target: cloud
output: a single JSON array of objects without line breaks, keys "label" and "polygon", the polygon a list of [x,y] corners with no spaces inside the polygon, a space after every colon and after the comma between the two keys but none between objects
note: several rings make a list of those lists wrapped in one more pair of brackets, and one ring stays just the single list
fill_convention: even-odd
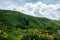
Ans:
[{"label": "cloud", "polygon": [[[16,1],[12,0],[7,0],[3,1],[5,0],[0,0],[0,9],[11,10],[13,10],[25,13],[25,14],[30,15],[37,17],[45,17],[51,19],[57,20],[60,19],[60,4],[59,3],[55,4],[50,4],[48,5],[40,1],[36,3],[26,3],[26,1],[21,0],[23,1],[15,0]],[[19,5],[19,4],[23,2],[24,4],[25,5],[21,6],[23,4]],[[16,4],[15,5],[15,3],[16,3]],[[17,4],[18,4],[18,5],[17,6]]]},{"label": "cloud", "polygon": [[60,17],[60,4],[53,4],[47,5],[41,2],[37,2],[36,4],[28,3],[26,3],[22,8],[24,9],[19,10],[29,15],[35,16],[38,17],[46,17],[50,19],[58,20]]},{"label": "cloud", "polygon": [[14,5],[15,4],[11,4],[13,3],[9,0],[7,0],[3,1],[5,0],[0,0],[0,9],[12,9]]},{"label": "cloud", "polygon": [[39,0],[46,4],[55,4],[60,3],[60,0]]}]

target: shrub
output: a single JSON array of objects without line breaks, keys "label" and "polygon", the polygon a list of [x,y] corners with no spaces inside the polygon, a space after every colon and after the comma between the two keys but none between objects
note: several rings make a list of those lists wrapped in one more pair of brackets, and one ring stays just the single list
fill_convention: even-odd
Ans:
[{"label": "shrub", "polygon": [[15,37],[9,34],[3,30],[0,30],[0,40],[15,40]]},{"label": "shrub", "polygon": [[24,35],[22,39],[23,40],[53,40],[52,36],[51,38],[47,36],[35,34],[26,34],[28,35]]},{"label": "shrub", "polygon": [[36,39],[38,40],[39,38],[40,37],[36,34],[27,34],[29,35],[24,35],[22,39],[25,40],[35,40],[33,39],[37,40]]}]

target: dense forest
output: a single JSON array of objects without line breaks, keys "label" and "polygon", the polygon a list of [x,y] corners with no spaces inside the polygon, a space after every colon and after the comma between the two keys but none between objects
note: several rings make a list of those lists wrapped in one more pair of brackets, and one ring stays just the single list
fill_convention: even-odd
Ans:
[{"label": "dense forest", "polygon": [[[37,30],[42,32],[45,33],[47,31],[47,33],[49,33],[49,34],[53,34],[57,32],[57,30],[60,30],[60,22],[55,20],[51,20],[44,17],[33,17],[33,16],[26,15],[20,12],[17,12],[17,11],[11,11],[11,10],[0,10],[0,40],[13,40],[14,39],[14,40],[20,40],[20,39],[23,40],[23,39],[21,39],[23,35],[25,36],[24,34],[25,33],[24,31],[29,30],[29,33],[31,31]],[[4,36],[5,34],[9,36],[7,38],[2,37],[2,34]],[[34,37],[39,35],[34,34],[35,35]],[[40,40],[38,39],[39,37],[37,37],[38,40]],[[13,39],[11,39],[12,37]],[[27,38],[26,40],[28,40]],[[33,39],[30,39],[33,40]],[[15,37],[15,36],[17,36]],[[15,38],[17,38],[15,39]],[[28,31],[27,32],[28,32]],[[2,32],[2,33],[1,33]],[[27,36],[27,35],[26,35]],[[30,36],[31,36],[31,35]],[[33,36],[33,35],[32,35]],[[6,37],[6,36],[5,36]],[[29,36],[28,36],[29,37]],[[26,38],[26,37],[25,37]],[[10,39],[9,38],[10,38]],[[35,39],[36,40],[36,39]],[[43,40],[43,39],[42,39]],[[47,40],[47,39],[46,40]],[[51,39],[52,40],[52,39]],[[59,40],[59,39],[58,40]]]}]

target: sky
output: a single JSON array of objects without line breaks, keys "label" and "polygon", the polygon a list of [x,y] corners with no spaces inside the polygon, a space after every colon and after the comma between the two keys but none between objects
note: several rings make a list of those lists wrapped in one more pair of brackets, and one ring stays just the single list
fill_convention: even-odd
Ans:
[{"label": "sky", "polygon": [[44,17],[54,20],[60,20],[60,0],[0,0],[0,9],[7,10],[12,10],[21,12],[25,14],[37,17]]}]

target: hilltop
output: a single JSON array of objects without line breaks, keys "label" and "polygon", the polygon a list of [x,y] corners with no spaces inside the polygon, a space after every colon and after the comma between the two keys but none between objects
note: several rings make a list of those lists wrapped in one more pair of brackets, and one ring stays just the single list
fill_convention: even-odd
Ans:
[{"label": "hilltop", "polygon": [[[29,16],[29,15],[24,14],[20,12],[17,12],[17,11],[11,11],[11,10],[0,10],[0,40],[19,40],[22,39],[22,37],[24,37],[24,35],[26,33],[30,34],[30,33],[34,33],[32,36],[37,37],[37,36],[34,36],[35,33],[34,31],[38,32],[43,33],[42,35],[46,32],[47,33],[51,34],[52,37],[52,34],[55,34],[57,32],[57,30],[60,30],[60,22],[55,20],[51,20],[44,17],[33,17],[33,16]],[[31,32],[29,33],[29,32]],[[41,32],[40,31],[41,31]],[[39,35],[40,35],[40,34]]]},{"label": "hilltop", "polygon": [[43,30],[51,30],[55,31],[59,29],[60,29],[60,22],[56,21],[57,20],[52,20],[42,17],[40,17],[40,18],[27,15],[24,14],[20,12],[8,10],[0,10],[0,29],[5,29],[3,28],[9,29],[14,28],[27,29],[34,29],[35,28]]}]

